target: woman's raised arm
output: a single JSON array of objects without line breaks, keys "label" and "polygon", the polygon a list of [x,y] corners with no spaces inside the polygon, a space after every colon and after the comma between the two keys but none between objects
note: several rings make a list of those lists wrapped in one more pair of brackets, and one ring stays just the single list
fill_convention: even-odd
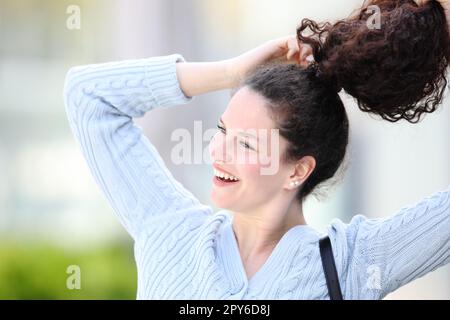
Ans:
[{"label": "woman's raised arm", "polygon": [[158,107],[167,107],[184,104],[192,100],[180,90],[175,67],[177,61],[183,61],[183,56],[175,55],[73,67],[68,71],[64,91],[65,105],[70,126],[95,180],[122,223],[131,236],[136,239],[150,220],[150,226],[156,217],[161,218],[172,214],[191,213],[209,213],[211,209],[200,204],[198,200],[176,180],[168,170],[156,149],[143,134],[141,128],[133,123],[132,118],[141,117],[148,111]]},{"label": "woman's raised arm", "polygon": [[250,72],[259,66],[265,63],[277,62],[294,63],[305,65],[310,61],[312,52],[311,48],[306,45],[299,46],[296,35],[291,35],[268,41],[257,47],[234,58],[217,62],[193,63],[177,63],[177,74],[181,88],[185,95],[191,97],[213,91],[232,88],[238,85],[241,80]]}]

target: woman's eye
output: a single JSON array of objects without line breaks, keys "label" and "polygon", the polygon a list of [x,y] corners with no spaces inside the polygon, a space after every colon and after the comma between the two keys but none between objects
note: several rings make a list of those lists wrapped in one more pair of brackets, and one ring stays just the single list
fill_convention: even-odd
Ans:
[{"label": "woman's eye", "polygon": [[241,145],[245,148],[248,149],[253,150],[253,149],[247,142],[241,141]]},{"label": "woman's eye", "polygon": [[217,125],[217,127],[222,133],[226,134],[226,129],[223,127],[219,125]]},{"label": "woman's eye", "polygon": [[[245,141],[240,141],[240,143],[243,147],[247,149],[254,150],[254,148],[253,148]],[[216,125],[218,129],[219,130],[224,134],[226,134],[226,128],[225,128],[222,126],[218,124]]]}]

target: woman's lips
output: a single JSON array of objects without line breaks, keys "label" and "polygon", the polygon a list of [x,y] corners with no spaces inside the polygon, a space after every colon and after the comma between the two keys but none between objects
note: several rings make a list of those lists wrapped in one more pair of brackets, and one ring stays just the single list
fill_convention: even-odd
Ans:
[{"label": "woman's lips", "polygon": [[228,174],[230,176],[236,176],[232,174],[223,169],[217,165],[215,164],[213,164],[213,167],[217,170],[224,173]]},{"label": "woman's lips", "polygon": [[220,180],[216,175],[215,177],[214,175],[213,180],[214,185],[219,186],[230,186],[236,184],[240,182],[239,180],[237,181],[226,181]]}]

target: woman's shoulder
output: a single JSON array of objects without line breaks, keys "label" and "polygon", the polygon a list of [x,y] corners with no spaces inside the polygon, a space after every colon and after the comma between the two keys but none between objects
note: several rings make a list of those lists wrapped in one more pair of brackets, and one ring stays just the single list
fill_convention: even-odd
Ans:
[{"label": "woman's shoulder", "polygon": [[155,233],[166,234],[176,234],[180,236],[193,232],[209,233],[218,229],[227,222],[231,220],[227,211],[223,210],[214,211],[212,207],[207,205],[202,204],[197,206],[165,214],[142,222],[141,226],[144,230],[146,235],[155,235]]}]

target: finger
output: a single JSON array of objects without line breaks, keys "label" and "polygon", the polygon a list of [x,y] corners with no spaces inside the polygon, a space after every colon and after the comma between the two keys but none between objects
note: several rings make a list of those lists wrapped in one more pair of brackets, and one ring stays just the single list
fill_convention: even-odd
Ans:
[{"label": "finger", "polygon": [[286,57],[288,61],[293,60],[291,59],[295,58],[296,55],[298,55],[298,50],[294,49],[290,49],[287,54]]},{"label": "finger", "polygon": [[299,54],[298,50],[289,50],[289,51],[286,55],[286,59],[289,61],[294,61],[292,60],[298,61],[299,59]]},{"label": "finger", "polygon": [[301,63],[309,62],[305,59],[307,59],[307,57],[312,55],[312,48],[308,45],[302,45],[299,58]]},{"label": "finger", "polygon": [[419,6],[420,6],[424,5],[430,1],[431,0],[414,0],[415,3]]},{"label": "finger", "polygon": [[315,60],[314,59],[313,55],[308,55],[310,56],[307,56],[305,60],[307,61],[305,62],[311,63]]},{"label": "finger", "polygon": [[300,55],[300,59],[304,60],[306,57],[312,53],[311,47],[305,45],[303,46],[302,47]]},{"label": "finger", "polygon": [[295,36],[291,36],[293,37],[290,37],[287,43],[288,48],[287,59],[287,60],[291,60],[294,57],[299,53],[300,49],[296,40]]},{"label": "finger", "polygon": [[299,43],[298,45],[297,37],[295,36],[290,36],[289,40],[288,41],[288,47],[291,49],[300,50]]}]

